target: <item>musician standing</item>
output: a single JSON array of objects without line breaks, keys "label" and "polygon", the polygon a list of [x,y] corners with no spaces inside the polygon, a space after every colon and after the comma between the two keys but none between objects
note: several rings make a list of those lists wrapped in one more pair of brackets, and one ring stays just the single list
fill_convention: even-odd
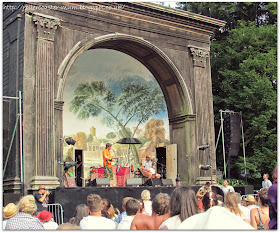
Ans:
[{"label": "musician standing", "polygon": [[103,158],[104,174],[105,178],[109,178],[110,179],[110,183],[113,179],[112,164],[111,164],[112,162],[112,158],[114,158],[114,156],[112,156],[110,151],[112,147],[112,144],[110,143],[106,143],[106,147],[103,151]]},{"label": "musician standing", "polygon": [[156,169],[151,160],[150,155],[148,155],[147,154],[145,162],[144,160],[142,164],[142,169],[144,173],[142,174],[147,177],[149,178],[147,179],[154,178],[159,178],[161,177],[160,174],[156,173],[155,170]]}]

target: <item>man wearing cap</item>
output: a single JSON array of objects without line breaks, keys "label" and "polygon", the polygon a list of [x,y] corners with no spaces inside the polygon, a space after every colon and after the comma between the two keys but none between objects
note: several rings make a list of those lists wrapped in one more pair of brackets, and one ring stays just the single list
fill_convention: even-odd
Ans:
[{"label": "man wearing cap", "polygon": [[16,215],[18,212],[18,207],[13,203],[9,203],[3,210],[3,220],[4,218],[3,225],[3,230],[5,230],[7,221],[12,217]]},{"label": "man wearing cap", "polygon": [[37,207],[37,211],[38,213],[42,211],[43,210],[47,210],[48,198],[50,193],[45,189],[45,186],[41,185],[40,184],[38,193],[35,193],[34,197],[35,197]]},{"label": "man wearing cap", "polygon": [[51,230],[56,230],[58,228],[58,224],[57,223],[53,221],[53,214],[51,212],[45,210],[41,211],[37,216],[37,219],[41,222],[43,223],[44,229]]}]

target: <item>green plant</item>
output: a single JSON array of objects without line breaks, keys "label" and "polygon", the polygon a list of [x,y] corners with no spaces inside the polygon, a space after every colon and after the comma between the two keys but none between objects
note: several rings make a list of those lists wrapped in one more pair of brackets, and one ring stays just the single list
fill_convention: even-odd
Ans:
[{"label": "green plant", "polygon": [[[229,183],[229,185],[234,187],[237,186],[241,186],[246,184],[245,181],[236,179],[228,179]],[[217,179],[217,182],[222,185],[224,183],[224,179]]]}]

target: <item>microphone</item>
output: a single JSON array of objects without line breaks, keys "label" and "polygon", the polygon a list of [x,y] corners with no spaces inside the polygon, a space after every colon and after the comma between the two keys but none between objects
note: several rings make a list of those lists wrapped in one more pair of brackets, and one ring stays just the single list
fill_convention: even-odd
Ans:
[{"label": "microphone", "polygon": [[206,145],[201,145],[196,148],[199,150],[204,150],[208,148],[209,148],[210,145],[208,144],[204,144]]}]

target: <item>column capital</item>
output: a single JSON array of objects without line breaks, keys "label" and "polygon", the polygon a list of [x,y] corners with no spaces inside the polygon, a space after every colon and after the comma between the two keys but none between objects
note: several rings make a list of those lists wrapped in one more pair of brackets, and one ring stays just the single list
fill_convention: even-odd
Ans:
[{"label": "column capital", "polygon": [[54,37],[57,27],[61,25],[60,19],[50,16],[38,13],[33,13],[33,20],[34,22],[37,26],[38,38],[46,39],[47,40],[54,41]]},{"label": "column capital", "polygon": [[190,50],[192,57],[193,55],[194,66],[202,67],[205,68],[206,66],[206,58],[209,57],[209,50],[206,49],[193,46],[188,46]]}]

